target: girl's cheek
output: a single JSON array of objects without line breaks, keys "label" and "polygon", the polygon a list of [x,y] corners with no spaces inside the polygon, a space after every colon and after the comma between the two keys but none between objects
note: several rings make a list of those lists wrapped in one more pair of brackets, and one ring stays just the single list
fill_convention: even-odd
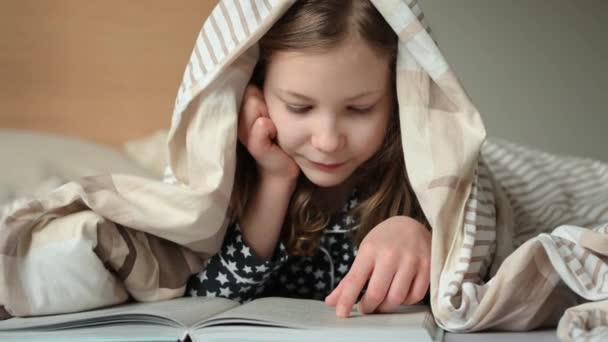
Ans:
[{"label": "girl's cheek", "polygon": [[275,116],[275,119],[271,118],[274,124],[277,131],[277,139],[280,147],[284,149],[288,149],[290,145],[292,139],[292,132],[293,128],[289,127],[288,121],[283,118],[279,116]]}]

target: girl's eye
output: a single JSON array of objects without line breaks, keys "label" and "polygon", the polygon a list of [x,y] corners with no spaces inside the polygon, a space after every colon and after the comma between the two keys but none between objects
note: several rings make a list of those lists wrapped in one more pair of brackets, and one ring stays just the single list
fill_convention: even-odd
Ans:
[{"label": "girl's eye", "polygon": [[361,114],[365,114],[371,112],[374,106],[360,107],[352,106],[354,107],[349,107],[349,110],[353,112]]},{"label": "girl's eye", "polygon": [[304,106],[290,105],[286,105],[287,110],[293,113],[300,114],[302,114],[307,112],[313,107],[309,106]]}]

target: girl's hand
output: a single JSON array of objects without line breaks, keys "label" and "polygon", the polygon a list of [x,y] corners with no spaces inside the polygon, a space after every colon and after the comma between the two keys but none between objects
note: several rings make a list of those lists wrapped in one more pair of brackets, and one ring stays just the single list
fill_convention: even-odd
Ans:
[{"label": "girl's hand", "polygon": [[294,160],[283,151],[276,143],[277,130],[269,115],[262,91],[254,85],[248,85],[243,98],[239,115],[238,130],[238,137],[240,142],[245,146],[256,161],[261,176],[286,180],[293,181],[298,177],[300,171],[299,167]]},{"label": "girl's hand", "polygon": [[430,264],[431,234],[422,224],[411,218],[404,216],[395,216],[384,221],[370,231],[361,243],[357,255],[349,272],[329,296],[325,300],[328,305],[336,307],[336,316],[341,317],[348,317],[352,308],[365,284],[369,280],[368,286],[358,305],[358,311],[364,314],[375,312],[392,312],[399,306],[403,304],[414,304],[423,299],[429,287],[430,275]]}]

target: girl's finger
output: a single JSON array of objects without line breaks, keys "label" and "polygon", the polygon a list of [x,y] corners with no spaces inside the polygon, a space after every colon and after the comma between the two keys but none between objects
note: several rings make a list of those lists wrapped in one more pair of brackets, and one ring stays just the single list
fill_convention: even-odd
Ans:
[{"label": "girl's finger", "polygon": [[409,265],[401,268],[396,273],[387,295],[383,302],[377,307],[377,312],[383,312],[385,313],[392,312],[399,306],[403,304],[408,295],[414,275],[414,274]]},{"label": "girl's finger", "polygon": [[274,126],[267,118],[259,117],[254,123],[250,133],[249,140],[247,143],[248,148],[252,156],[257,159],[263,157],[265,152],[267,152],[271,149],[273,144],[270,137],[272,130]]},{"label": "girl's finger", "polygon": [[240,141],[244,144],[249,140],[250,133],[257,118],[266,113],[266,107],[258,89],[253,86],[248,86],[245,92],[242,105],[240,110],[238,126],[237,130]]},{"label": "girl's finger", "polygon": [[430,269],[427,267],[421,267],[418,271],[407,296],[403,302],[403,304],[410,305],[415,304],[421,301],[424,297],[429,287],[430,277],[429,279]]},{"label": "girl's finger", "polygon": [[360,293],[372,272],[374,264],[374,260],[373,256],[365,257],[363,254],[359,253],[355,259],[350,270],[340,283],[341,288],[341,293],[336,305],[336,313],[338,317],[348,317]]},{"label": "girl's finger", "polygon": [[370,313],[376,310],[377,307],[385,300],[396,271],[396,266],[393,259],[384,259],[376,262],[375,266],[364,295],[359,303],[359,311],[362,313]]},{"label": "girl's finger", "polygon": [[334,307],[337,305],[337,301],[340,297],[342,287],[341,286],[337,286],[325,299],[325,303],[330,306],[333,307]]},{"label": "girl's finger", "polygon": [[271,140],[275,139],[277,135],[277,131],[276,127],[272,121],[268,116],[263,116],[258,119],[264,120],[265,124],[265,129],[266,127],[269,139],[270,140]]}]

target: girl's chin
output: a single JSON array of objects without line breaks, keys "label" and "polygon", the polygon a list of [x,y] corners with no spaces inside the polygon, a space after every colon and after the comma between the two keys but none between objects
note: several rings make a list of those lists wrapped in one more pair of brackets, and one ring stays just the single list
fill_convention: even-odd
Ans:
[{"label": "girl's chin", "polygon": [[333,187],[341,184],[349,177],[346,177],[342,174],[324,174],[318,171],[314,170],[310,171],[311,170],[302,170],[303,173],[309,181],[317,186],[325,188]]}]

